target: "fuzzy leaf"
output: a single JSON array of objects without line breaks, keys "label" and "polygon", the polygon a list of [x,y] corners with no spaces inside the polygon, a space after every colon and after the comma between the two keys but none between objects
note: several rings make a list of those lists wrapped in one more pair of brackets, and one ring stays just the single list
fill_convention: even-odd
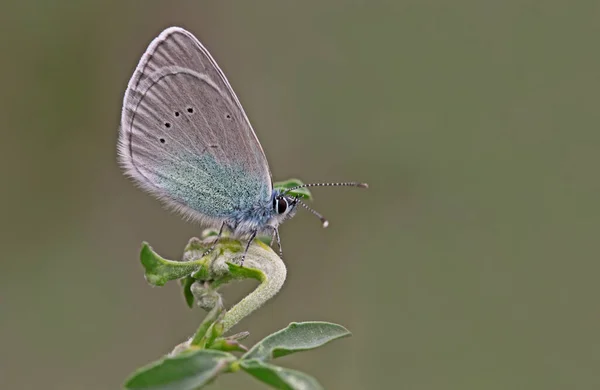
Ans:
[{"label": "fuzzy leaf", "polygon": [[227,337],[225,338],[229,340],[241,341],[247,338],[250,334],[251,333],[247,331],[243,331]]},{"label": "fuzzy leaf", "polygon": [[211,344],[207,345],[207,348],[217,350],[226,351],[230,351],[247,352],[248,348],[241,344],[237,341],[232,339],[219,337],[214,340]]},{"label": "fuzzy leaf", "polygon": [[145,271],[145,279],[151,284],[157,286],[163,286],[167,281],[179,279],[189,275],[200,267],[204,263],[201,261],[195,261],[183,262],[167,260],[163,258],[153,251],[151,247],[145,241],[141,248],[140,259]]},{"label": "fuzzy leaf", "polygon": [[[223,305],[222,301],[219,296],[217,303],[213,309],[209,311],[201,323],[191,341],[191,345],[195,345],[204,348],[211,337],[213,340],[221,334],[215,335],[213,339],[212,334],[214,325],[218,323],[222,323],[223,317],[225,313],[225,309]],[[222,327],[218,327],[218,329],[222,329]]]},{"label": "fuzzy leaf", "polygon": [[272,244],[272,236],[270,235],[260,235],[256,237],[256,238],[266,245],[269,246]]},{"label": "fuzzy leaf", "polygon": [[185,351],[177,355],[170,357],[166,357],[160,360],[138,370],[128,379],[124,385],[126,389],[165,390],[193,390],[209,383],[219,375],[227,370],[232,362],[236,360],[235,356],[225,352],[212,350],[195,349]]},{"label": "fuzzy leaf", "polygon": [[[299,186],[305,184],[298,179],[290,179],[288,180],[274,183],[274,189],[278,190],[282,192],[286,191],[288,189]],[[288,196],[289,195],[293,197],[297,196],[304,199],[312,200],[313,198],[311,193],[308,188],[304,187],[288,192]]]},{"label": "fuzzy leaf", "polygon": [[193,294],[191,290],[191,286],[195,281],[194,277],[188,276],[180,280],[181,281],[182,287],[185,300],[189,308],[193,308],[194,299],[195,299]]},{"label": "fuzzy leaf", "polygon": [[290,354],[296,352],[313,349],[321,346],[335,339],[351,335],[349,331],[341,325],[325,322],[314,322],[292,323],[287,327],[266,337],[251,348],[251,350],[244,355],[241,359],[252,359],[267,360]]},{"label": "fuzzy leaf", "polygon": [[254,268],[242,267],[236,264],[232,263],[227,263],[232,279],[247,279],[249,278],[257,280],[261,282],[265,280],[266,276],[262,271]]},{"label": "fuzzy leaf", "polygon": [[322,386],[312,377],[304,373],[294,370],[289,369],[266,363],[261,360],[244,360],[239,363],[242,369],[259,380],[277,389],[284,390],[323,390]]}]

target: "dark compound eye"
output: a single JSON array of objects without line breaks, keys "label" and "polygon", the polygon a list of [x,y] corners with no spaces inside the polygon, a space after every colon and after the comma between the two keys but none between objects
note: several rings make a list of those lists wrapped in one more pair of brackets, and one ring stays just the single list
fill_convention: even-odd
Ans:
[{"label": "dark compound eye", "polygon": [[168,122],[166,122],[165,125],[166,128],[170,128],[171,126],[172,125]]},{"label": "dark compound eye", "polygon": [[177,111],[173,114],[177,117],[179,117],[180,113]]},{"label": "dark compound eye", "polygon": [[160,142],[163,143],[165,143],[165,139],[164,138],[160,138]]},{"label": "dark compound eye", "polygon": [[288,204],[286,199],[284,198],[277,198],[276,201],[276,210],[277,214],[283,214],[287,210]]},{"label": "dark compound eye", "polygon": [[231,119],[231,115],[229,114],[227,114],[226,117],[227,119]]},{"label": "dark compound eye", "polygon": [[194,111],[192,107],[188,107],[190,108],[187,108],[187,112],[189,113],[193,113]]}]

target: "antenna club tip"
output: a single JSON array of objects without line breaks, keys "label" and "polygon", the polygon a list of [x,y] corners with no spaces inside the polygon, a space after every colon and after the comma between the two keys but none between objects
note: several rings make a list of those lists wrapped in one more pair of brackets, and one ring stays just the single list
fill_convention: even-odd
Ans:
[{"label": "antenna club tip", "polygon": [[323,222],[322,220],[322,224],[323,228],[327,228],[329,226],[329,222],[327,220],[324,220]]},{"label": "antenna club tip", "polygon": [[366,183],[359,183],[358,186],[360,188],[365,188],[365,189],[369,188],[369,185]]}]

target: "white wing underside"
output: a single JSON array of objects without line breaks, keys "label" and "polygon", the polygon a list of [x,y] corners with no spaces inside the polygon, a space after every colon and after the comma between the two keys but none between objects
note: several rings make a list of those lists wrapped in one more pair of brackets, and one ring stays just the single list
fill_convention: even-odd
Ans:
[{"label": "white wing underside", "polygon": [[[190,218],[216,227],[228,218],[218,213],[238,206],[240,196],[248,204],[265,202],[265,191],[270,196],[272,189],[272,181],[265,154],[238,99],[227,80],[210,54],[192,34],[181,28],[173,27],[165,30],[151,43],[141,59],[129,83],[124,99],[119,137],[119,160],[126,172],[135,182],[169,206]],[[247,175],[238,179],[223,180],[215,171],[222,167],[236,167]],[[238,181],[243,179],[251,183],[240,188]]]}]

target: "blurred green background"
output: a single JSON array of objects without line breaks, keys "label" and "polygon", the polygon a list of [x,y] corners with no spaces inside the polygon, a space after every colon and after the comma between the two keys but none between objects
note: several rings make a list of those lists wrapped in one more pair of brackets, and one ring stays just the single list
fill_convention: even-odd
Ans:
[{"label": "blurred green background", "polygon": [[[176,284],[154,289],[145,283],[137,253],[143,239],[166,257],[179,258],[188,239],[202,230],[167,211],[123,177],[116,162],[116,139],[123,93],[136,64],[151,40],[166,26],[181,25],[196,34],[218,60],[240,98],[265,149],[275,179],[298,177],[305,181],[362,180],[370,183],[371,189],[314,189],[314,206],[331,220],[325,231],[314,217],[302,212],[281,229],[289,276],[281,294],[235,329],[252,331],[249,344],[292,321],[327,320],[346,325],[354,334],[321,350],[284,358],[282,364],[314,374],[327,389],[600,389],[599,233],[600,96],[599,1],[281,1],[10,1],[0,4],[0,67],[1,169],[0,389],[117,389],[133,369],[155,359],[192,334],[204,313],[187,309]],[[261,384],[242,374],[220,378],[213,389],[263,389]],[[254,286],[248,282],[224,292],[229,305]]]}]

